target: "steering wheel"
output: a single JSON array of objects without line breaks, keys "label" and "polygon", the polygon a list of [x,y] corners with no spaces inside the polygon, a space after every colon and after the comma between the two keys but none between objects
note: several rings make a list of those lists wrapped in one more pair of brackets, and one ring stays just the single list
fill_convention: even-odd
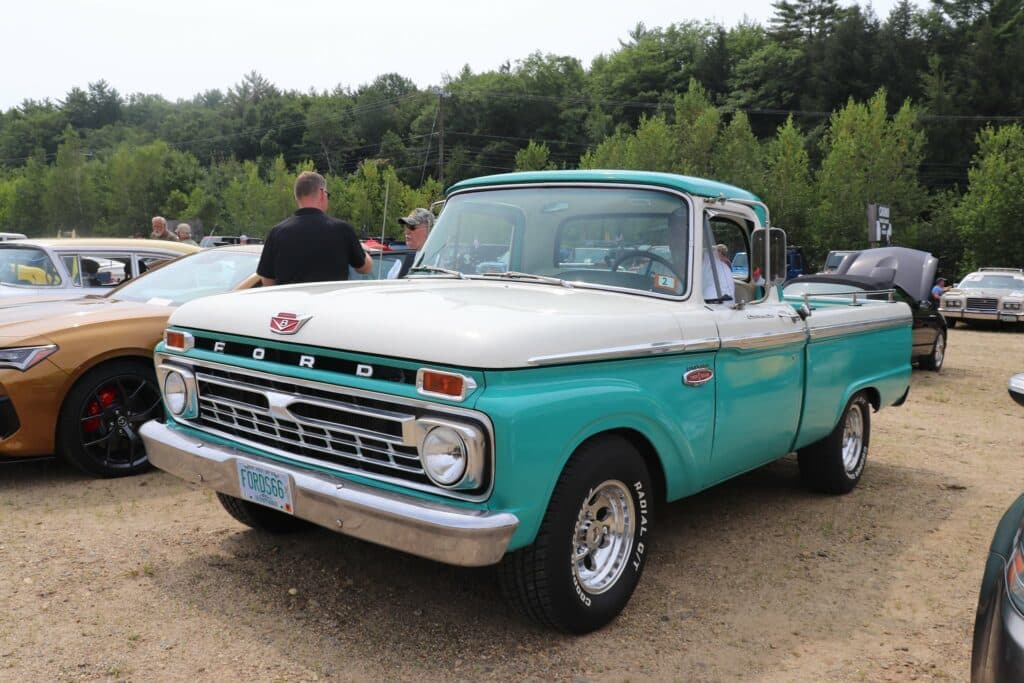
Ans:
[{"label": "steering wheel", "polygon": [[[651,251],[636,249],[630,249],[617,256],[611,263],[610,268],[613,273],[616,269],[624,263],[633,259],[646,259],[651,262],[647,265],[647,270],[644,274],[649,275],[651,266],[655,263],[659,263],[667,267],[672,274],[675,275],[677,285],[675,290],[681,290],[683,286],[683,275],[676,268],[675,264],[671,261],[663,256],[659,256]],[[651,281],[651,290],[654,290],[654,285]]]}]

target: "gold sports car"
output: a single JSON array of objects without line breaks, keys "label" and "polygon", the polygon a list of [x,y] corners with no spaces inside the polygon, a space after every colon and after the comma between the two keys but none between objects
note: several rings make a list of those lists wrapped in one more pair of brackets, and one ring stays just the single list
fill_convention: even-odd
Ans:
[{"label": "gold sports car", "polygon": [[198,297],[253,287],[260,281],[255,273],[262,247],[256,244],[199,251],[132,279],[101,296],[0,307],[0,460],[57,454],[84,471],[101,477],[133,474],[149,466],[137,428],[146,420],[162,417],[162,405],[153,365],[153,349],[163,334],[168,317],[177,306]]}]

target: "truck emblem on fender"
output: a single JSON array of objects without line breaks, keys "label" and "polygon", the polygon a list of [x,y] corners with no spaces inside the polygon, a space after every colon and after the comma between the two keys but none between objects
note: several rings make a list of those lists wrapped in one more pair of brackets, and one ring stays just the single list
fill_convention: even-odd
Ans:
[{"label": "truck emblem on fender", "polygon": [[683,383],[688,386],[700,386],[710,381],[714,375],[713,371],[708,366],[699,366],[688,370],[683,376]]},{"label": "truck emblem on fender", "polygon": [[313,316],[309,315],[301,316],[293,313],[281,312],[271,318],[270,327],[272,332],[283,335],[293,335]]}]

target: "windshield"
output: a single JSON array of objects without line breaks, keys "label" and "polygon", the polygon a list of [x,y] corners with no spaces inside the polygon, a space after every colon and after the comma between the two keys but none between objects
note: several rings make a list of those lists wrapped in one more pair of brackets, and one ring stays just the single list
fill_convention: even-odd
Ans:
[{"label": "windshield", "polygon": [[62,279],[59,270],[46,251],[40,248],[28,247],[0,248],[0,282],[11,285],[46,287],[62,286]]},{"label": "windshield", "polygon": [[501,188],[451,196],[415,264],[425,270],[412,269],[412,277],[451,277],[432,269],[442,268],[472,277],[535,276],[579,285],[631,290],[670,296],[683,296],[688,288],[689,246],[692,242],[688,206],[683,198],[666,192],[622,187],[552,187]]},{"label": "windshield", "polygon": [[976,273],[967,276],[958,286],[961,289],[1004,289],[1020,291],[1024,291],[1024,278],[1016,277],[1012,275],[978,274]]},{"label": "windshield", "polygon": [[139,302],[154,302],[166,305],[179,305],[196,298],[230,291],[255,272],[260,254],[256,252],[217,250],[211,250],[196,253],[173,261],[124,285],[110,293],[111,298]]}]

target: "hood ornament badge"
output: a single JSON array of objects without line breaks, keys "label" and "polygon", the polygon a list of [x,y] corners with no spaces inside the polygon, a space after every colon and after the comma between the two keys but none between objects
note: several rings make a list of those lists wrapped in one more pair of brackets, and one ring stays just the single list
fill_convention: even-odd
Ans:
[{"label": "hood ornament badge", "polygon": [[271,332],[282,335],[291,335],[297,333],[306,322],[312,318],[312,315],[300,315],[293,313],[285,312],[281,312],[271,317],[270,328]]}]

